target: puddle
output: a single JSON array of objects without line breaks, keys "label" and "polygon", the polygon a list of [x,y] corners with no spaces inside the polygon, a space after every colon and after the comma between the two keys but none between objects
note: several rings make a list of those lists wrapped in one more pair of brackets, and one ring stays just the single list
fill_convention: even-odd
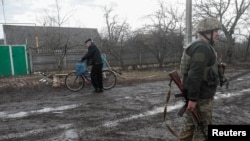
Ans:
[{"label": "puddle", "polygon": [[64,125],[60,125],[56,127],[48,129],[38,129],[25,132],[21,133],[12,133],[7,135],[1,136],[0,135],[0,140],[8,139],[19,138],[27,136],[36,134],[40,134],[45,132],[61,129],[67,129],[72,128],[72,124],[62,124]]},{"label": "puddle", "polygon": [[[22,137],[34,134],[40,134],[44,132],[48,132],[53,130],[64,129],[66,129],[61,137],[62,138],[70,140],[76,139],[79,137],[77,132],[73,129],[72,130],[73,126],[72,124],[63,124],[65,125],[60,125],[56,127],[47,129],[38,129],[25,132],[21,133],[12,133],[7,135],[1,136],[0,135],[0,140],[5,139],[19,138]],[[165,106],[160,106],[148,111],[141,113],[140,113],[127,117],[111,121],[107,121],[100,125],[95,127],[86,128],[81,131],[82,133],[86,131],[91,131],[98,130],[103,127],[108,128],[119,126],[119,124],[133,120],[162,113],[163,113],[164,107]],[[64,110],[67,110],[75,108],[80,106],[82,104],[73,104],[69,105],[54,107],[46,107],[38,110],[34,110],[26,112],[22,111],[23,112],[14,113],[0,112],[0,118],[19,118],[28,116],[32,114],[38,114],[51,112],[61,114],[59,113],[63,113]],[[236,93],[226,93],[226,94],[219,92],[217,92],[215,97],[216,99],[225,98],[246,94],[245,92],[249,92],[250,90],[250,89],[244,89]],[[168,112],[181,108],[183,106],[183,102],[179,102],[172,105],[168,105]],[[125,99],[129,99],[131,97],[125,97]]]},{"label": "puddle", "polygon": [[[102,127],[110,128],[112,127],[119,126],[120,123],[125,122],[136,119],[141,118],[148,116],[154,115],[156,114],[163,113],[164,109],[164,106],[160,106],[162,107],[157,107],[152,110],[142,113],[130,116],[130,117],[120,119],[112,121],[108,121],[101,125],[94,127],[86,128],[80,132],[83,133],[86,131],[92,131],[100,129]],[[179,102],[172,106],[168,106],[168,111],[170,111],[181,108],[183,106],[183,102]]]},{"label": "puddle", "polygon": [[69,131],[68,129],[65,133],[65,135],[64,139],[74,139],[79,138],[78,135],[75,130],[71,129]]},{"label": "puddle", "polygon": [[[136,115],[132,115],[131,117],[124,118],[112,121],[109,121],[103,124],[104,127],[114,127],[119,125],[119,123],[125,122],[135,119],[142,118],[142,117],[154,115],[159,113],[163,113],[163,108],[165,107],[161,106],[163,107],[158,107],[150,111],[144,112],[146,113],[141,113]],[[216,93],[215,99],[224,98],[235,96],[241,95],[245,93],[242,92],[249,92],[250,90],[250,89],[246,89],[242,90],[238,93],[231,93],[223,94],[219,92]],[[168,108],[168,112],[170,112],[177,109],[181,108],[183,106],[183,102],[179,102],[174,105],[169,105]]]},{"label": "puddle", "polygon": [[240,92],[250,92],[250,89],[243,89],[245,90],[241,90]]},{"label": "puddle", "polygon": [[[119,125],[119,123],[124,122],[125,122],[136,119],[144,117],[153,115],[161,113],[163,113],[164,109],[164,106],[160,107],[158,107],[153,109],[153,110],[142,113],[141,114],[133,115],[130,117],[116,120],[112,121],[109,121],[103,124],[104,127],[114,127]],[[173,110],[181,108],[183,105],[183,103],[181,102],[177,103],[175,105],[169,106],[168,107],[168,112],[173,111]]]},{"label": "puddle", "polygon": [[33,114],[38,114],[51,112],[58,113],[62,112],[64,110],[72,109],[80,106],[82,104],[71,104],[73,105],[68,105],[56,107],[46,107],[42,109],[38,110],[34,110],[26,112],[23,111],[21,112],[9,114],[6,112],[0,112],[0,118],[6,118],[4,119],[13,118],[19,118],[26,117]]},{"label": "puddle", "polygon": [[250,89],[244,89],[240,91],[236,93],[237,92],[231,93],[226,93],[216,92],[216,94],[214,98],[217,99],[222,98],[226,98],[230,97],[239,96],[245,94],[244,92],[250,92]]}]

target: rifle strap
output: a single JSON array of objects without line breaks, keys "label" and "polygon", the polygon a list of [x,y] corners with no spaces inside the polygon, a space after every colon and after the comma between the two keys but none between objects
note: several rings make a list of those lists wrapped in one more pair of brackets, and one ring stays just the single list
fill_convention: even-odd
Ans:
[{"label": "rifle strap", "polygon": [[[171,80],[170,78],[169,89],[167,93],[166,99],[166,103],[164,107],[164,121],[166,121],[167,111],[167,106],[171,95],[171,91],[172,85],[171,87],[172,82],[172,78]],[[179,135],[166,123],[166,126],[167,128],[173,136],[174,136],[178,139],[181,140],[179,139],[184,139],[192,135],[192,132],[188,132],[187,134],[181,136]]]},{"label": "rifle strap", "polygon": [[167,93],[166,99],[166,103],[164,107],[164,120],[166,120],[167,110],[167,105],[171,95],[171,87],[172,79],[170,79],[169,86],[170,87]]}]

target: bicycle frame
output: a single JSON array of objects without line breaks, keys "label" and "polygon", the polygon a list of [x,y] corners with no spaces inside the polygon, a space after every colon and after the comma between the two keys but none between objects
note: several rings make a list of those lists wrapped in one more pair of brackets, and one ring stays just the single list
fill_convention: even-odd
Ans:
[{"label": "bicycle frame", "polygon": [[86,80],[90,82],[91,82],[91,78],[90,73],[89,71],[88,75],[82,75],[84,78]]},{"label": "bicycle frame", "polygon": [[[86,80],[90,82],[91,82],[91,78],[90,73],[89,71],[88,74],[82,75],[84,78]],[[102,76],[103,74],[103,81],[106,77],[105,72],[104,70]],[[115,74],[115,72],[113,70],[112,72]],[[111,71],[111,70],[110,69],[110,71]]]},{"label": "bicycle frame", "polygon": [[[91,77],[89,72],[87,75],[77,75],[76,72],[70,72],[65,78],[65,83],[67,88],[71,91],[80,91],[85,85],[85,81],[91,82]],[[117,77],[116,79],[116,74],[111,70],[103,70],[103,86],[104,90],[107,90],[112,88],[116,85]]]}]

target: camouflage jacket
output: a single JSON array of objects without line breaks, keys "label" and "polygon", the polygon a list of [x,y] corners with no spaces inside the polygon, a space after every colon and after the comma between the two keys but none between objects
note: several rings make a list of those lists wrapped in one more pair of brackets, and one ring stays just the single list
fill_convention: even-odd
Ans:
[{"label": "camouflage jacket", "polygon": [[199,40],[193,42],[189,45],[185,49],[183,53],[180,65],[180,69],[183,76],[183,83],[184,87],[188,90],[188,94],[187,95],[190,100],[194,100],[209,98],[213,97],[216,91],[217,85],[218,85],[218,81],[217,54],[211,45],[203,41]]}]

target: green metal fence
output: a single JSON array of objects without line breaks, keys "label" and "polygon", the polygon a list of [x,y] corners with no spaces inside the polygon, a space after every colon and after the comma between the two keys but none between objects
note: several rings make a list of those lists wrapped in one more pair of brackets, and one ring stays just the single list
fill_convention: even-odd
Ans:
[{"label": "green metal fence", "polygon": [[17,75],[21,75],[30,74],[30,66],[28,54],[26,45],[1,45],[0,48],[0,76],[6,76]]}]

